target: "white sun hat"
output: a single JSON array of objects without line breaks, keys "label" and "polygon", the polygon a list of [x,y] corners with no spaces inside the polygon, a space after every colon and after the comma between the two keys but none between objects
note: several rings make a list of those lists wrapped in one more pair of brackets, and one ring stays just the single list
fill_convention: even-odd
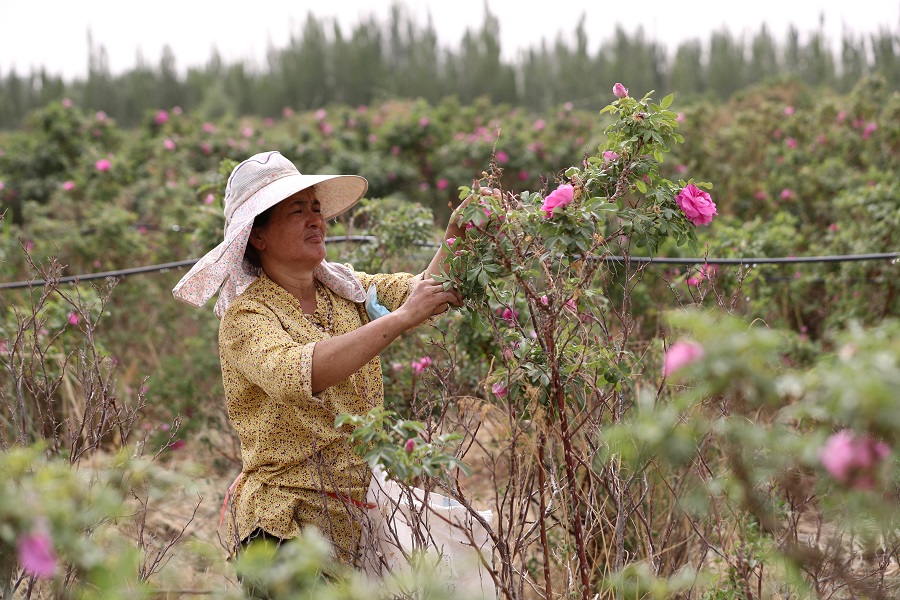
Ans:
[{"label": "white sun hat", "polygon": [[[226,222],[223,241],[199,260],[173,289],[174,298],[198,307],[203,306],[218,290],[219,296],[214,313],[221,319],[230,303],[251,283],[258,278],[260,271],[243,258],[255,217],[299,191],[315,186],[315,197],[319,200],[323,219],[328,220],[343,214],[358,202],[367,190],[368,184],[365,178],[353,175],[302,175],[293,163],[276,151],[269,151],[254,155],[236,166],[229,177],[226,186],[224,208]],[[313,272],[313,276],[341,296],[354,302],[365,302],[365,291],[350,269],[340,264],[323,261]]]}]

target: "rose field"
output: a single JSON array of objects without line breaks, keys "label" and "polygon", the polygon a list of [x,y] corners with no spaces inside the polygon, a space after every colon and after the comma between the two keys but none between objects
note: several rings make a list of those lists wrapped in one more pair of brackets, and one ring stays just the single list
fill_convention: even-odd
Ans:
[{"label": "rose field", "polygon": [[[712,600],[764,598],[900,598],[900,93],[875,73],[845,92],[820,89],[791,76],[747,87],[724,100],[658,94],[626,80],[598,91],[596,107],[566,102],[541,111],[486,99],[380,100],[366,104],[328,103],[310,110],[285,107],[271,116],[211,116],[179,106],[154,106],[133,126],[65,98],[29,112],[22,125],[0,135],[0,598],[245,598],[236,573],[253,573],[279,598],[481,597],[472,590],[450,590],[413,553],[410,571],[374,584],[353,573],[327,582],[317,575],[329,558],[327,543],[313,531],[286,546],[289,562],[276,567],[253,552],[230,564],[217,533],[228,487],[241,469],[240,447],[225,410],[213,302],[198,310],[174,300],[171,291],[189,264],[222,240],[224,182],[234,165],[257,151],[278,150],[304,173],[358,173],[370,182],[365,200],[329,225],[328,258],[367,272],[421,272],[440,243],[450,251],[441,280],[461,291],[465,305],[406,334],[381,354],[386,409],[338,419],[355,427],[359,450],[402,483],[448,496],[476,518],[487,509],[490,546],[481,566],[502,599],[674,598]],[[441,239],[448,217],[464,199],[465,238]]]}]

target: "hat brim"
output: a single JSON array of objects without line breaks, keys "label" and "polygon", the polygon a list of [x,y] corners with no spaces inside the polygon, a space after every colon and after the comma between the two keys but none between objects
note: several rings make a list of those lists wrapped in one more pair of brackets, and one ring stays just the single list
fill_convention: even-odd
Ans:
[{"label": "hat brim", "polygon": [[299,192],[312,187],[316,187],[316,197],[319,201],[323,219],[330,220],[343,214],[359,202],[368,189],[368,182],[364,177],[353,175],[309,175],[295,174],[283,177],[268,184],[249,197],[235,212],[232,218],[232,225],[239,229],[248,221],[252,221],[256,216],[275,205]]}]

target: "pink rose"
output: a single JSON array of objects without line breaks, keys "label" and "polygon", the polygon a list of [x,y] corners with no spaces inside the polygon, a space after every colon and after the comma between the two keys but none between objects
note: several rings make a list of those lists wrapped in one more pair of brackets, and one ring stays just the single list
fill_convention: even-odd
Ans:
[{"label": "pink rose", "polygon": [[[63,190],[68,191],[72,191],[76,186],[74,182],[70,180],[65,181],[62,185]],[[0,189],[2,189],[2,185],[0,185]]]},{"label": "pink rose", "polygon": [[504,320],[510,323],[518,322],[517,321],[519,313],[520,312],[512,310],[506,307],[502,312],[501,317]]},{"label": "pink rose", "polygon": [[663,372],[664,376],[669,377],[676,371],[700,358],[704,355],[704,348],[699,344],[689,340],[683,340],[677,342],[668,348],[664,359]]},{"label": "pink rose", "polygon": [[549,304],[549,300],[548,296],[544,295],[543,294],[540,298],[540,302],[545,306],[548,306]]},{"label": "pink rose", "polygon": [[154,120],[156,124],[161,125],[165,124],[169,120],[169,116],[167,111],[163,110],[159,110],[156,115]]},{"label": "pink rose", "polygon": [[829,437],[819,454],[820,461],[828,473],[839,482],[859,489],[871,489],[874,485],[875,476],[880,465],[890,454],[890,448],[883,442],[879,441],[868,435],[858,436],[845,429]]},{"label": "pink rose", "polygon": [[166,138],[163,143],[166,150],[170,151],[174,151],[176,147],[176,146],[175,142],[171,139],[170,138]]},{"label": "pink rose", "polygon": [[559,187],[548,195],[540,209],[545,212],[545,218],[552,218],[555,208],[561,208],[566,206],[572,202],[574,198],[574,187],[570,184],[566,184]]},{"label": "pink rose", "polygon": [[70,312],[68,315],[68,323],[72,325],[78,325],[80,321],[78,314],[74,312]]},{"label": "pink rose", "polygon": [[627,88],[625,88],[623,84],[617,82],[613,87],[613,92],[616,97],[620,98],[624,98],[628,96],[628,92]]},{"label": "pink rose", "polygon": [[787,116],[791,116],[794,112],[794,107],[792,106],[786,106],[784,109],[784,114]]},{"label": "pink rose", "polygon": [[678,193],[675,198],[676,203],[683,211],[689,220],[695,225],[704,225],[709,224],[717,213],[716,206],[708,193],[699,189],[693,184],[689,184]]},{"label": "pink rose", "polygon": [[416,374],[421,374],[425,369],[433,363],[432,358],[427,356],[413,362],[411,366],[413,370]]},{"label": "pink rose", "polygon": [[39,578],[51,578],[57,573],[57,557],[52,541],[48,532],[42,528],[34,532],[20,536],[17,541],[17,548],[18,560],[25,571]]},{"label": "pink rose", "polygon": [[70,108],[73,104],[70,98],[63,98],[61,102],[61,105],[65,108]]},{"label": "pink rose", "polygon": [[450,238],[446,238],[446,241],[447,245],[452,247],[456,240],[456,238],[454,237],[448,237]]},{"label": "pink rose", "polygon": [[204,202],[205,204],[209,205],[213,204],[215,198],[213,193],[210,193],[205,197]]},{"label": "pink rose", "polygon": [[544,129],[546,125],[546,123],[544,119],[538,119],[533,123],[533,127],[535,131],[540,131]]},{"label": "pink rose", "polygon": [[326,118],[327,114],[326,110],[324,109],[318,109],[315,113],[315,118],[320,121]]},{"label": "pink rose", "polygon": [[619,154],[613,151],[608,150],[602,153],[603,161],[604,163],[609,162],[615,161],[619,158]]},{"label": "pink rose", "polygon": [[206,133],[210,134],[214,133],[216,129],[214,125],[215,124],[213,124],[209,122],[205,122],[202,127],[203,131]]},{"label": "pink rose", "polygon": [[447,179],[445,178],[441,178],[436,182],[436,186],[438,190],[444,190],[448,187],[449,183]]},{"label": "pink rose", "polygon": [[412,453],[415,449],[416,444],[415,443],[415,439],[411,438],[406,441],[406,442],[404,446],[404,451],[407,453]]},{"label": "pink rose", "polygon": [[798,145],[797,140],[791,137],[787,137],[785,141],[786,145],[791,149],[796,149]]},{"label": "pink rose", "polygon": [[785,200],[794,198],[794,193],[791,189],[787,188],[786,188],[782,190],[780,194],[780,198]]},{"label": "pink rose", "polygon": [[501,150],[496,153],[496,160],[498,164],[504,164],[508,162],[509,161],[509,157],[507,153]]},{"label": "pink rose", "polygon": [[870,122],[866,124],[866,125],[862,134],[862,138],[869,138],[873,132],[877,130],[878,126],[875,122]]},{"label": "pink rose", "polygon": [[502,397],[506,395],[508,391],[507,387],[501,382],[496,382],[498,383],[493,384],[491,389],[494,394],[499,397]]},{"label": "pink rose", "polygon": [[96,161],[95,166],[96,170],[103,172],[105,172],[109,170],[111,166],[111,162],[107,159],[100,159]]}]

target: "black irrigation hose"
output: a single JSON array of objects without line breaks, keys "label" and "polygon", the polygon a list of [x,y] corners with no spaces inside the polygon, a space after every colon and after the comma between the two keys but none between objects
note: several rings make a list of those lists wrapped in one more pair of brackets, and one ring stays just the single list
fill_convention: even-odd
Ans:
[{"label": "black irrigation hose", "polygon": [[[649,263],[689,265],[745,265],[753,267],[763,264],[827,263],[854,262],[876,260],[891,260],[893,265],[900,261],[900,252],[867,254],[801,257],[721,258],[629,257],[631,263]],[[180,269],[193,266],[199,259],[188,259],[181,261],[103,272],[61,277],[53,281],[57,283],[74,283],[98,279],[126,277],[132,275],[156,272],[166,272],[173,269]],[[371,243],[378,242],[375,236],[334,236],[325,238],[326,242],[340,242]],[[42,286],[46,284],[46,280],[37,280],[0,283],[0,290]],[[605,262],[624,262],[624,256],[605,256],[601,259]],[[438,247],[438,243],[420,243],[424,247]]]}]

